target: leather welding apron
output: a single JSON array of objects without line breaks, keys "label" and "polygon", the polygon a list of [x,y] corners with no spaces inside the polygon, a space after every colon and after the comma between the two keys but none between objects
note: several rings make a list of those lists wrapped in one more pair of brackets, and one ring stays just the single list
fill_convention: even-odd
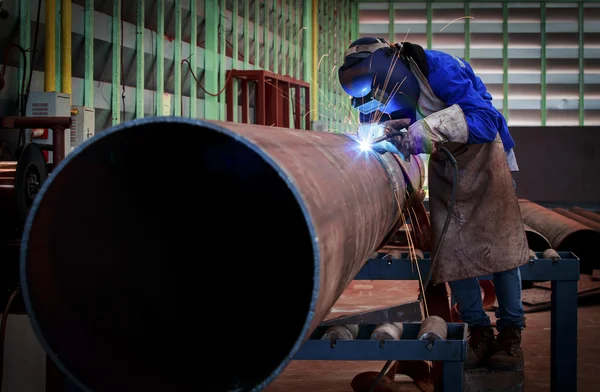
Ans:
[{"label": "leather welding apron", "polygon": [[[464,145],[459,143],[447,143],[443,145],[454,155],[457,162],[459,174],[455,202],[450,223],[446,235],[439,252],[431,279],[436,283],[448,282],[481,276],[509,270],[525,264],[529,257],[529,250],[513,180],[501,139],[498,135],[493,143]],[[437,249],[451,199],[453,182],[453,166],[442,151],[430,155],[428,171],[430,217],[432,229],[432,250]],[[426,79],[413,61],[411,69],[419,81],[421,92],[419,103],[422,115],[428,115],[446,107],[445,103],[438,99],[432,91]]]}]

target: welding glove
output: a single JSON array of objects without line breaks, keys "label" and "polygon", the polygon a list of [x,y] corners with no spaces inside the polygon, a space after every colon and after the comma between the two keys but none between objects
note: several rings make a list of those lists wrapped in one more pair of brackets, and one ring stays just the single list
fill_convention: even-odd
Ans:
[{"label": "welding glove", "polygon": [[436,149],[437,143],[454,142],[466,144],[468,141],[468,128],[464,114],[459,105],[456,104],[434,113],[410,125],[406,134],[402,136],[394,138],[394,144],[401,144],[403,149],[412,155],[425,154],[432,154]]},{"label": "welding glove", "polygon": [[[401,156],[405,161],[409,161],[411,155],[403,146],[401,142],[403,135],[406,134],[406,129],[410,124],[410,119],[406,118],[407,119],[401,119],[389,120],[383,123],[384,132],[388,137],[387,141],[383,142],[386,146],[386,151],[388,151]],[[397,131],[404,131],[402,135],[392,136],[392,132],[396,132]]]},{"label": "welding glove", "polygon": [[406,136],[402,138],[402,145],[408,152],[414,155],[421,154],[432,154],[436,149],[438,143],[453,142],[465,144],[468,142],[468,128],[465,116],[459,105],[455,104],[454,105],[434,113],[416,122],[409,127]]}]

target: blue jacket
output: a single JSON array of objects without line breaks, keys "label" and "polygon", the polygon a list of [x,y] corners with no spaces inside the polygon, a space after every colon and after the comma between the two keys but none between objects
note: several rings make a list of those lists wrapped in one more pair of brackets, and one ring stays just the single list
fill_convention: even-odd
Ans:
[{"label": "blue jacket", "polygon": [[464,112],[468,126],[469,134],[469,144],[479,144],[492,142],[499,131],[506,152],[512,149],[515,144],[509,132],[505,118],[492,104],[492,97],[483,82],[476,75],[468,62],[446,53],[433,50],[425,50],[428,66],[428,80],[432,90],[437,97],[446,103],[448,107],[454,104],[458,104]]}]

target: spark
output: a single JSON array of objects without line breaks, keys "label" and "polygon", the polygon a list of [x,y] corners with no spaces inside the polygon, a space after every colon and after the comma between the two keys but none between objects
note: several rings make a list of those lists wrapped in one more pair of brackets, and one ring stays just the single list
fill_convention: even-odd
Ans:
[{"label": "spark", "polygon": [[317,69],[320,69],[320,66],[322,61],[324,57],[328,57],[330,55],[328,54],[323,54],[320,58],[319,63],[318,61]]},{"label": "spark", "polygon": [[443,27],[440,31],[441,32],[447,27],[453,23],[459,20],[464,19],[474,19],[474,17],[472,16],[463,16],[458,18],[457,18],[449,23]]}]

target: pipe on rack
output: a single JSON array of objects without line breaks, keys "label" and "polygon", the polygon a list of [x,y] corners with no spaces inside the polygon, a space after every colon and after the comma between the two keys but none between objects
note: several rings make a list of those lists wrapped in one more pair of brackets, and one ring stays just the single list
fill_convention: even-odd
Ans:
[{"label": "pipe on rack", "polygon": [[71,0],[61,0],[61,63],[60,61],[61,69],[61,84],[62,92],[69,95],[71,98],[72,92],[72,47],[71,42],[72,26],[72,11]]},{"label": "pipe on rack", "polygon": [[600,223],[594,221],[586,217],[565,209],[563,208],[554,208],[553,210],[558,213],[566,217],[578,222],[587,227],[596,231],[600,232]]},{"label": "pipe on rack", "polygon": [[519,205],[524,223],[540,233],[549,240],[552,248],[558,251],[566,251],[574,253],[581,261],[581,267],[582,273],[591,273],[592,269],[598,268],[595,248],[596,244],[600,242],[600,233],[599,233],[580,223],[551,210],[530,201],[521,199]]},{"label": "pipe on rack", "polygon": [[[280,374],[297,350],[326,315],[375,249],[398,227],[408,182],[416,185],[420,180],[405,176],[396,156],[359,152],[353,140],[346,135],[170,117],[132,120],[96,135],[67,156],[44,185],[29,216],[24,233],[21,266],[24,299],[34,330],[51,358],[80,384],[95,392],[190,390],[261,390]],[[159,163],[151,155],[174,129],[184,143],[163,151]],[[198,378],[198,355],[207,360],[202,366],[205,377]],[[239,226],[249,227],[236,238]]]},{"label": "pipe on rack", "polygon": [[600,224],[600,215],[591,211],[578,207],[574,207],[569,210],[576,214],[584,217]]},{"label": "pipe on rack", "polygon": [[55,18],[56,10],[56,0],[45,0],[45,37],[44,60],[44,91],[49,92],[56,91],[56,16]]}]

